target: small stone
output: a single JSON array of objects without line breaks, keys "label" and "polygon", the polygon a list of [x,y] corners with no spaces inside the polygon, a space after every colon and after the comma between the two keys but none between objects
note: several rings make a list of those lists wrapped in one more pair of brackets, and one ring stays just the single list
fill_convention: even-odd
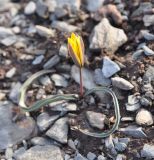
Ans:
[{"label": "small stone", "polygon": [[78,27],[77,27],[73,25],[71,25],[63,21],[53,21],[52,23],[52,27],[60,31],[65,32],[74,32],[78,30]]},{"label": "small stone", "polygon": [[70,156],[71,157],[69,154],[65,154],[64,159],[65,160],[70,160]]},{"label": "small stone", "polygon": [[150,99],[143,96],[144,97],[141,97],[140,101],[141,105],[148,107],[148,106],[152,106],[152,101]]},{"label": "small stone", "polygon": [[7,37],[0,41],[0,43],[6,46],[10,46],[17,42],[17,37],[15,36],[9,36],[11,37]]},{"label": "small stone", "polygon": [[0,101],[4,99],[5,99],[6,95],[5,93],[1,93],[0,91]]},{"label": "small stone", "polygon": [[54,144],[54,142],[46,138],[42,137],[35,137],[31,139],[31,144],[34,145],[40,145],[41,146]]},{"label": "small stone", "polygon": [[87,0],[87,10],[91,12],[95,12],[96,11],[103,5],[104,1],[105,0],[97,0],[93,1],[91,0]]},{"label": "small stone", "polygon": [[12,78],[15,74],[16,72],[16,68],[15,67],[11,68],[6,74],[7,79],[8,78]]},{"label": "small stone", "polygon": [[103,129],[104,128],[104,124],[106,119],[106,115],[99,113],[98,113],[91,111],[87,111],[86,114],[86,116],[89,122],[92,127],[95,127],[99,129]]},{"label": "small stone", "polygon": [[26,152],[26,151],[24,147],[21,147],[15,151],[13,155],[13,157],[16,159],[20,159],[18,158]]},{"label": "small stone", "polygon": [[67,87],[68,85],[68,81],[62,76],[58,74],[52,74],[51,78],[54,82],[55,86],[62,87]]},{"label": "small stone", "polygon": [[141,157],[146,157],[148,159],[153,159],[154,157],[154,145],[146,144],[144,144],[143,149],[141,151]]},{"label": "small stone", "polygon": [[154,40],[154,34],[148,32],[150,31],[147,30],[142,30],[140,31],[142,36],[143,37],[147,40],[150,41]]},{"label": "small stone", "polygon": [[38,25],[34,26],[36,27],[37,32],[40,36],[48,38],[53,37],[54,37],[55,33],[53,30],[43,26]]},{"label": "small stone", "polygon": [[[20,143],[25,139],[27,139],[31,136],[33,132],[35,127],[35,123],[33,119],[31,117],[27,117],[18,113],[12,111],[14,111],[18,109],[17,107],[13,107],[13,104],[5,101],[6,102],[0,102],[0,126],[1,130],[0,131],[0,152],[9,147]],[[17,116],[18,116],[22,119],[18,119],[18,120],[16,123],[13,118]]]},{"label": "small stone", "polygon": [[103,65],[102,69],[103,75],[107,78],[111,77],[113,75],[119,71],[120,71],[120,67],[114,62],[112,60],[111,61],[109,57],[104,57],[103,60]]},{"label": "small stone", "polygon": [[87,156],[88,160],[95,160],[96,159],[96,155],[94,153],[90,152],[88,152]]},{"label": "small stone", "polygon": [[118,154],[116,158],[116,160],[126,160],[126,156],[122,154]]},{"label": "small stone", "polygon": [[72,139],[69,139],[68,142],[68,146],[74,150],[77,150],[75,145]]},{"label": "small stone", "polygon": [[[143,92],[146,92],[153,91],[153,85],[152,87],[151,83],[147,82],[149,83],[144,84],[142,88],[141,88]],[[149,81],[151,81],[150,78]],[[143,97],[144,97],[144,96],[143,95]]]},{"label": "small stone", "polygon": [[147,47],[148,46],[143,46],[142,48],[144,51],[145,55],[149,56],[153,56],[154,55],[154,51]]},{"label": "small stone", "polygon": [[94,82],[95,80],[96,84],[104,86],[110,86],[111,84],[111,80],[110,79],[105,77],[102,73],[101,69],[95,69],[94,78]]},{"label": "small stone", "polygon": [[134,95],[129,95],[128,98],[128,103],[126,105],[126,110],[129,111],[134,111],[138,110],[141,106],[139,102],[139,99]]},{"label": "small stone", "polygon": [[74,159],[75,160],[89,160],[83,156],[79,153],[78,152]]},{"label": "small stone", "polygon": [[20,93],[20,89],[22,85],[20,84],[22,83],[18,82],[17,83],[13,85],[10,92],[9,97],[14,103],[18,103]]},{"label": "small stone", "polygon": [[142,109],[137,113],[136,118],[136,123],[139,125],[144,125],[148,126],[153,124],[153,118],[151,112],[147,111],[149,110]]},{"label": "small stone", "polygon": [[60,103],[54,104],[55,103],[49,104],[51,110],[54,111],[61,111],[65,112],[70,111],[77,111],[77,105],[74,103],[64,103],[66,102],[62,103],[64,102]]},{"label": "small stone", "polygon": [[37,15],[43,18],[47,18],[48,16],[48,8],[46,4],[44,4],[46,3],[41,0],[38,0],[36,3],[36,11]]},{"label": "small stone", "polygon": [[113,77],[115,78],[111,78],[112,84],[114,86],[120,89],[125,90],[130,90],[134,88],[134,86],[128,81],[122,78],[118,77]]},{"label": "small stone", "polygon": [[143,50],[141,49],[136,51],[135,51],[132,56],[133,60],[135,60],[139,59],[139,57],[143,54]]},{"label": "small stone", "polygon": [[[82,68],[83,80],[84,84],[83,82],[83,86],[87,89],[91,89],[95,87],[96,86],[94,82],[93,73],[93,72],[85,68]],[[74,65],[73,64],[71,71],[71,75],[74,80],[78,83],[80,83],[79,70],[79,68]]]},{"label": "small stone", "polygon": [[68,125],[67,123],[68,119],[64,117],[65,118],[62,118],[56,121],[52,127],[46,132],[46,135],[55,140],[63,144],[66,144],[67,143],[68,129]]},{"label": "small stone", "polygon": [[70,9],[71,9],[72,12],[75,12],[79,10],[80,9],[81,1],[82,0],[56,0],[57,6],[57,7],[64,8],[65,6]]},{"label": "small stone", "polygon": [[123,142],[121,142],[117,139],[119,138],[114,138],[113,140],[115,147],[116,150],[122,152],[125,150],[126,150],[127,146],[127,144]]},{"label": "small stone", "polygon": [[134,117],[123,117],[122,116],[121,121],[126,122],[133,122],[134,121]]},{"label": "small stone", "polygon": [[45,113],[41,113],[37,118],[37,124],[40,130],[40,131],[44,131],[52,124],[53,124],[56,119],[58,119],[59,115],[57,115],[49,116],[48,113],[44,112]]},{"label": "small stone", "polygon": [[[121,14],[122,11],[123,13],[124,7],[124,6],[122,2],[120,3],[122,4],[117,5],[111,4],[103,5],[98,11],[99,15],[101,15],[101,17],[113,18],[111,19],[113,20],[115,24],[120,25],[121,25],[123,20],[124,20],[123,16]],[[127,17],[126,19],[128,19]],[[121,9],[121,12],[120,11]]]},{"label": "small stone", "polygon": [[44,55],[39,55],[41,56],[37,56],[32,62],[32,65],[36,65],[40,64],[43,60],[44,59]]},{"label": "small stone", "polygon": [[5,157],[7,160],[11,160],[13,155],[13,151],[12,147],[8,147],[5,151]]},{"label": "small stone", "polygon": [[55,160],[63,160],[62,152],[61,151],[59,147],[53,145],[49,145],[41,146],[37,145],[37,146],[32,147],[26,151],[22,154],[18,155],[16,158],[16,160],[50,160],[48,159]]},{"label": "small stone", "polygon": [[2,27],[0,25],[0,39],[2,40],[3,39],[14,35],[12,30],[10,28]]},{"label": "small stone", "polygon": [[61,46],[59,50],[59,55],[66,58],[68,54],[68,51],[67,46],[68,45],[65,44],[61,45]]},{"label": "small stone", "polygon": [[148,27],[149,26],[154,25],[154,15],[144,15],[143,19],[144,25],[144,26]]},{"label": "small stone", "polygon": [[148,91],[145,93],[145,97],[149,99],[154,100],[154,93],[153,95],[152,91]]},{"label": "small stone", "polygon": [[144,2],[139,4],[141,5],[133,12],[131,16],[133,17],[137,17],[142,15],[147,11],[148,11],[152,9],[152,3],[148,2]]},{"label": "small stone", "polygon": [[119,142],[124,143],[125,143],[127,146],[130,141],[130,138],[118,138]]},{"label": "small stone", "polygon": [[47,85],[46,86],[53,84],[52,83],[50,79],[49,76],[43,76],[39,78],[39,82],[43,85]]},{"label": "small stone", "polygon": [[126,106],[126,110],[132,112],[136,111],[137,110],[141,107],[140,103],[136,103],[131,105],[127,103]]},{"label": "small stone", "polygon": [[135,104],[139,102],[139,98],[135,95],[129,95],[128,98],[128,103],[131,105]]},{"label": "small stone", "polygon": [[111,149],[114,148],[114,145],[112,136],[109,136],[109,137],[105,139],[105,146],[107,149]]},{"label": "small stone", "polygon": [[108,20],[109,19],[103,18],[101,22],[97,25],[95,27],[93,30],[93,31],[90,36],[90,49],[105,49],[106,52],[114,53],[117,49],[127,41],[127,37],[122,29],[119,29],[112,26],[111,25]]},{"label": "small stone", "polygon": [[137,138],[145,138],[148,136],[143,132],[141,127],[131,126],[129,126],[125,128],[120,128],[119,131],[129,136],[131,136]]},{"label": "small stone", "polygon": [[55,55],[49,59],[43,66],[44,69],[50,69],[54,66],[59,63],[60,59],[61,58],[57,55]]},{"label": "small stone", "polygon": [[24,12],[26,15],[30,15],[34,13],[35,13],[36,9],[36,5],[35,2],[31,1],[26,5],[26,6],[24,10]]},{"label": "small stone", "polygon": [[153,81],[154,79],[154,66],[149,66],[143,77],[143,80],[148,80]]},{"label": "small stone", "polygon": [[46,97],[46,93],[44,89],[43,88],[39,88],[36,95],[36,99],[39,100],[45,97]]},{"label": "small stone", "polygon": [[62,18],[68,14],[68,11],[64,8],[57,7],[56,6],[55,11],[54,13],[57,18]]},{"label": "small stone", "polygon": [[107,160],[107,158],[102,155],[99,155],[97,158],[97,160]]}]

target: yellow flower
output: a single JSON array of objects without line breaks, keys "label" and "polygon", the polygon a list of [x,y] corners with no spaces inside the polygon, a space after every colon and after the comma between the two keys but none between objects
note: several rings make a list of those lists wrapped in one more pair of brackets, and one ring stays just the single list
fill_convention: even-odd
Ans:
[{"label": "yellow flower", "polygon": [[83,68],[84,62],[84,44],[82,39],[78,34],[72,33],[70,38],[68,38],[68,49],[69,53],[73,60],[76,65],[81,68],[82,66]]}]

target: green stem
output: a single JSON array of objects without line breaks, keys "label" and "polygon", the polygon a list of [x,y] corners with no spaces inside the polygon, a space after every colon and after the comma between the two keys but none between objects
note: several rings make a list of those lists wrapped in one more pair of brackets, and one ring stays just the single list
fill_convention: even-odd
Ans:
[{"label": "green stem", "polygon": [[82,68],[80,68],[80,96],[83,97],[83,81],[82,72]]}]

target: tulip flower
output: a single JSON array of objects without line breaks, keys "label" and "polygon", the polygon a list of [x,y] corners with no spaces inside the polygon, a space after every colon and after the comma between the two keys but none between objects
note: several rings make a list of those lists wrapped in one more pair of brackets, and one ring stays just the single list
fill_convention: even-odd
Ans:
[{"label": "tulip flower", "polygon": [[74,62],[80,69],[80,93],[82,97],[83,95],[83,84],[82,80],[83,82],[82,77],[82,68],[84,65],[84,44],[82,39],[78,34],[74,33],[72,33],[70,38],[68,38],[68,49],[69,53],[72,58]]}]

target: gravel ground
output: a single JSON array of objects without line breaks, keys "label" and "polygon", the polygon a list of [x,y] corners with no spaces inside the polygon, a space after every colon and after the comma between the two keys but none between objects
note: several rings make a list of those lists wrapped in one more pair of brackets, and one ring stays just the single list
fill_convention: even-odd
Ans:
[{"label": "gravel ground", "polygon": [[[154,50],[154,0],[133,0],[131,1],[123,0],[35,0],[31,1],[25,0],[0,0],[0,128],[0,160],[97,160],[135,160],[154,159]],[[111,136],[104,138],[96,138],[85,135],[78,130],[79,127],[100,133],[109,130],[112,126],[115,120],[114,107],[111,99],[109,95],[98,93],[87,96],[86,98],[68,102],[62,101],[47,105],[37,111],[31,112],[29,116],[20,110],[19,99],[20,89],[22,85],[30,76],[39,71],[45,69],[51,70],[51,73],[44,75],[33,82],[27,92],[26,104],[30,106],[38,100],[57,94],[79,94],[79,69],[73,64],[72,59],[68,56],[67,39],[70,36],[71,32],[75,32],[82,36],[85,46],[85,65],[83,69],[84,92],[96,86],[105,86],[111,88],[115,93],[119,101],[121,117],[119,128]]]}]

